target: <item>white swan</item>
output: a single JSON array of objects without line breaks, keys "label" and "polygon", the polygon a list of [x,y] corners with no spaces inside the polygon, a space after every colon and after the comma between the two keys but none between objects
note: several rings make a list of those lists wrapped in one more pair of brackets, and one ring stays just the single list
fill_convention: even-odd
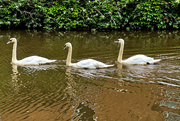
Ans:
[{"label": "white swan", "polygon": [[50,60],[46,58],[38,56],[32,56],[25,58],[21,60],[17,60],[17,54],[16,56],[17,46],[17,42],[16,38],[11,38],[7,43],[7,44],[12,43],[13,43],[12,58],[12,63],[18,65],[26,66],[27,65],[40,65],[47,64],[53,62],[57,61],[55,60]]},{"label": "white swan", "polygon": [[158,63],[158,62],[162,60],[160,59],[154,60],[153,58],[149,57],[148,57],[145,55],[141,55],[141,54],[133,56],[125,60],[122,60],[124,45],[124,40],[122,39],[117,39],[119,40],[113,42],[118,43],[122,44],[121,45],[118,58],[117,60],[119,63],[134,64],[140,64],[144,65],[149,64]]},{"label": "white swan", "polygon": [[69,48],[68,51],[67,60],[66,61],[66,65],[69,66],[77,68],[86,68],[93,69],[102,68],[114,66],[115,65],[107,65],[103,63],[92,59],[88,59],[80,61],[76,63],[71,63],[72,53],[72,44],[69,42],[67,42],[64,47],[64,49]]}]

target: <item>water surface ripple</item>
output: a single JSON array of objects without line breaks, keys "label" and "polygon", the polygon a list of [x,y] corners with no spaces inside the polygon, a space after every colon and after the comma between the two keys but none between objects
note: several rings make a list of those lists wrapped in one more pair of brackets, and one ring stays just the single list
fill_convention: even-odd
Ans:
[{"label": "water surface ripple", "polygon": [[[127,32],[123,31],[91,33],[87,32],[50,32],[36,31],[4,30],[0,32],[0,49],[1,47],[0,62],[0,121],[7,121],[69,121],[73,120],[78,121],[105,121],[124,120],[128,121],[147,120],[157,121],[158,120],[171,120],[176,121],[180,120],[180,43],[180,31],[131,31]],[[17,54],[17,58],[20,59],[33,55],[37,55],[51,59],[57,59],[58,61],[52,65],[36,66],[19,66],[11,64],[12,49],[12,45],[6,45],[7,41],[14,36],[18,41]],[[114,64],[115,66],[111,68],[99,69],[95,70],[91,69],[78,69],[65,66],[67,54],[67,50],[63,50],[64,44],[71,41],[73,48],[72,62],[77,62],[83,59],[91,58],[109,64]],[[117,58],[120,46],[112,43],[119,38],[124,38],[125,44],[123,58],[125,59],[136,54],[144,54],[153,58],[162,60],[159,64],[153,65],[123,65],[117,63]]]}]

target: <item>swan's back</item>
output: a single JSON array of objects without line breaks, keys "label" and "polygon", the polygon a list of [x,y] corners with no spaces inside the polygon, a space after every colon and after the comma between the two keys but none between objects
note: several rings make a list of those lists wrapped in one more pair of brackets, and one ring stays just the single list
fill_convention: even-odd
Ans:
[{"label": "swan's back", "polygon": [[93,59],[85,59],[87,60],[78,61],[80,62],[76,63],[78,67],[85,68],[99,68],[108,67],[115,66],[113,65],[108,65],[101,62],[97,61]]},{"label": "swan's back", "polygon": [[155,63],[156,63],[160,61],[162,59],[154,60],[153,58],[145,56],[146,55],[137,55],[133,56],[123,61],[130,64],[145,64],[150,63],[148,64]]},{"label": "swan's back", "polygon": [[57,61],[55,60],[50,60],[46,58],[38,56],[32,56],[28,57],[18,61],[20,64],[31,65],[37,65],[51,63]]}]

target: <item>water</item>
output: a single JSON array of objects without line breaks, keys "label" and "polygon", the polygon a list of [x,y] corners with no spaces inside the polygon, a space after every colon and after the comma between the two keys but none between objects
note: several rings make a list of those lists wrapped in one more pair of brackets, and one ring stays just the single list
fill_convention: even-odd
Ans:
[{"label": "water", "polygon": [[[55,121],[57,120],[62,121],[73,120],[86,121],[91,121],[95,120],[100,121],[106,121],[124,120],[128,121],[147,120],[152,120],[156,121],[165,120],[180,120],[180,42],[180,31],[154,31],[118,32],[102,32],[98,33],[80,32],[54,32],[50,33],[39,31],[30,31],[12,30],[10,31],[0,31],[0,67],[0,121]],[[12,44],[6,45],[7,41],[13,37],[17,38],[18,42],[17,53],[17,58],[22,59],[29,56],[37,55],[51,59],[57,59],[58,61],[52,65],[38,66],[27,66],[27,67],[12,65],[11,63]],[[129,66],[116,63],[117,58],[120,46],[112,43],[119,38],[123,38],[125,41],[125,45],[123,58],[125,59],[136,54],[144,54],[154,58],[163,60],[157,65],[146,65],[148,66],[139,65]],[[72,61],[75,62],[85,59],[90,58],[109,64],[115,64],[115,66],[111,68],[93,70],[91,69],[78,69],[65,66],[67,54],[67,50],[63,50],[65,42],[71,42],[73,47]]]}]

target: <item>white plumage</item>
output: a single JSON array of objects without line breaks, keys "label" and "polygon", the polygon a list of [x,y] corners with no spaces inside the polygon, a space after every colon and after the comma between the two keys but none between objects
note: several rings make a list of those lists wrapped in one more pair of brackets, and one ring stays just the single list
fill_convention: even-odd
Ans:
[{"label": "white plumage", "polygon": [[159,62],[161,59],[154,60],[152,57],[149,57],[145,55],[135,55],[125,60],[122,60],[125,62],[131,64],[151,64]]},{"label": "white plumage", "polygon": [[38,56],[29,56],[31,57],[27,57],[21,60],[19,60],[19,63],[27,65],[41,65],[54,62],[57,60],[50,60],[46,58]]},{"label": "white plumage", "polygon": [[99,61],[92,59],[87,59],[85,60],[84,60],[77,62],[77,66],[84,68],[93,68],[94,67],[99,68],[110,67],[114,65],[107,65]]}]

